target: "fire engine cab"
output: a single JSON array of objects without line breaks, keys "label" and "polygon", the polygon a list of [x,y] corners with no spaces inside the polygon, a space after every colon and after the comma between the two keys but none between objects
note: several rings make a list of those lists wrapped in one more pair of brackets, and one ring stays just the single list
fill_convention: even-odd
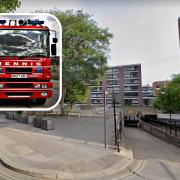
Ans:
[{"label": "fire engine cab", "polygon": [[51,81],[51,64],[50,53],[52,56],[56,56],[56,46],[57,40],[55,30],[55,36],[52,40],[51,49],[50,46],[50,29],[43,25],[45,21],[26,19],[28,20],[9,20],[9,23],[5,20],[0,20],[0,99],[35,99],[37,104],[45,104],[47,98],[52,97],[52,87],[53,85]]}]

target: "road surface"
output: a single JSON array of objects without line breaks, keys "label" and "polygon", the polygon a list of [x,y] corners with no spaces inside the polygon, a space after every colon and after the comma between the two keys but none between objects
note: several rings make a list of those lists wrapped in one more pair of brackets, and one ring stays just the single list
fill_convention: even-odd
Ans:
[{"label": "road surface", "polygon": [[137,128],[132,128],[128,127],[130,128],[126,128],[126,132],[128,140],[132,148],[134,156],[134,158],[142,160],[144,160],[144,165],[139,172],[133,172],[134,174],[133,176],[125,178],[125,179],[132,180],[140,180],[144,179],[151,180],[179,180],[180,178],[180,148],[176,147],[176,146],[155,137]]},{"label": "road surface", "polygon": [[[104,146],[104,121],[103,117],[96,118],[88,117],[82,117],[80,118],[76,117],[72,117],[70,116],[69,118],[65,117],[61,117],[57,119],[54,119],[55,123],[55,130],[49,131],[45,131],[39,128],[36,128],[32,126],[25,124],[19,123],[15,121],[9,120],[4,120],[4,115],[0,115],[0,120],[5,121],[2,123],[0,123],[0,128],[3,127],[8,127],[16,129],[19,129],[32,132],[44,133],[61,137],[68,139],[68,138],[81,141],[85,143],[90,143]],[[114,132],[113,117],[108,117],[106,123],[106,139],[107,145],[112,146],[114,145]]]}]

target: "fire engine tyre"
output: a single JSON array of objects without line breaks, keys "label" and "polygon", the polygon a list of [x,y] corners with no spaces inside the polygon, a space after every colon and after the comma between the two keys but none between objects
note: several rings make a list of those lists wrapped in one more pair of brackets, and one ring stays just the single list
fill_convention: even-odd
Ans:
[{"label": "fire engine tyre", "polygon": [[46,98],[38,98],[37,100],[36,98],[36,103],[40,105],[44,105],[46,101]]}]

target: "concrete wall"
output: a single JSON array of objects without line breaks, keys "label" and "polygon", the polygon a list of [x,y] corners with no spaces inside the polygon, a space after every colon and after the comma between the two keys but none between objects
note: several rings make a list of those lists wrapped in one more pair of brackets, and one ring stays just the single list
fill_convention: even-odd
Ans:
[{"label": "concrete wall", "polygon": [[153,126],[144,122],[145,121],[141,121],[141,128],[145,131],[151,134],[153,134],[153,135],[162,139],[176,145],[180,147],[180,138],[176,137],[173,136],[169,134],[165,131],[159,128]]},{"label": "concrete wall", "polygon": [[136,115],[140,110],[142,114],[155,114],[155,110],[154,107],[146,107],[148,106],[141,107],[135,106],[137,107],[133,106],[124,106],[124,108],[123,108],[125,113],[129,113],[127,112],[131,113],[135,113]]}]

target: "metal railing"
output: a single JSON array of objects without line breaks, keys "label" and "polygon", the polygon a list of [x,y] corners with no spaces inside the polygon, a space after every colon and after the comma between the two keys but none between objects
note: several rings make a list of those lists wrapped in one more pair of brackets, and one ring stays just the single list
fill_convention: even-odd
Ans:
[{"label": "metal railing", "polygon": [[160,128],[164,130],[168,133],[175,136],[176,137],[180,137],[180,120],[170,119],[172,120],[168,119],[158,118],[159,119],[146,118],[142,118],[143,121],[156,127]]}]

